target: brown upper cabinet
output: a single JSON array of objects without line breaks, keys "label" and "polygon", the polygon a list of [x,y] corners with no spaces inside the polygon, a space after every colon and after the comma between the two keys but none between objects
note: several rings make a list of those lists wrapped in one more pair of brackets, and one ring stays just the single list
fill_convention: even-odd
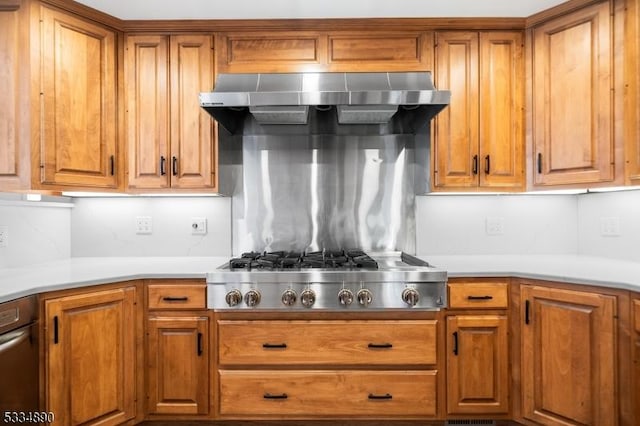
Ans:
[{"label": "brown upper cabinet", "polygon": [[625,57],[624,78],[627,88],[625,103],[625,137],[627,165],[626,173],[627,183],[640,186],[640,6],[638,1],[626,1],[627,13],[625,36]]},{"label": "brown upper cabinet", "polygon": [[614,125],[614,84],[612,47],[613,37],[612,28],[611,3],[606,1],[591,5],[570,13],[546,21],[531,28],[532,82],[532,115],[531,128],[533,144],[533,186],[544,187],[551,185],[581,185],[614,181],[615,175],[614,152],[615,148]]},{"label": "brown upper cabinet", "polygon": [[217,181],[215,173],[216,137],[216,127],[210,116],[199,107],[198,93],[212,90],[214,82],[213,53],[213,38],[209,35],[129,35],[127,39],[125,62],[127,139],[128,147],[128,187],[134,190],[145,190],[160,189],[215,190]]},{"label": "brown upper cabinet", "polygon": [[222,73],[263,72],[313,72],[424,71],[432,69],[433,43],[433,32],[402,32],[350,31],[346,32],[320,31],[272,31],[270,32],[255,32],[221,33],[216,38],[218,71]]},{"label": "brown upper cabinet", "polygon": [[435,118],[434,140],[432,144],[433,184],[435,190],[497,190],[514,191],[524,189],[524,86],[522,80],[523,72],[523,33],[518,31],[492,32],[453,32],[445,31],[436,33],[436,47],[435,51],[436,87],[451,90],[452,96],[450,105]]},{"label": "brown upper cabinet", "polygon": [[3,148],[0,152],[0,189],[27,189],[59,190],[82,187],[88,189],[118,189],[120,175],[117,126],[117,48],[118,32],[112,29],[76,15],[24,0],[16,3],[19,7],[14,10],[0,9],[1,33],[0,50],[3,59],[1,85],[3,96],[9,97],[0,109]]}]

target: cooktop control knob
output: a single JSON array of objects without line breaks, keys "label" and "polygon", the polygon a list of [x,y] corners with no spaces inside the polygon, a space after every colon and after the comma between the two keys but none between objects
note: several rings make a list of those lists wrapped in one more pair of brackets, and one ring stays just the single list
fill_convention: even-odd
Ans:
[{"label": "cooktop control knob", "polygon": [[309,289],[302,291],[300,298],[301,302],[304,307],[308,308],[312,307],[316,300],[316,296],[314,291]]},{"label": "cooktop control knob", "polygon": [[416,306],[419,301],[420,297],[419,293],[416,289],[412,288],[406,288],[402,293],[402,299],[407,305],[412,306]]},{"label": "cooktop control knob", "polygon": [[352,291],[344,288],[339,291],[338,296],[338,300],[341,306],[348,306],[353,302],[354,296]]},{"label": "cooktop control knob", "polygon": [[246,305],[250,307],[254,307],[258,305],[260,302],[261,297],[260,293],[256,290],[249,290],[245,295],[245,301]]},{"label": "cooktop control knob", "polygon": [[295,291],[291,289],[289,289],[284,291],[281,298],[282,302],[285,306],[290,306],[294,305],[297,299],[297,295]]},{"label": "cooktop control knob", "polygon": [[242,295],[240,291],[236,289],[233,289],[226,294],[225,299],[225,300],[228,305],[228,306],[233,307],[237,305],[242,302]]},{"label": "cooktop control knob", "polygon": [[373,296],[370,290],[366,289],[360,289],[357,294],[358,303],[363,306],[366,307],[371,304],[373,297]]}]

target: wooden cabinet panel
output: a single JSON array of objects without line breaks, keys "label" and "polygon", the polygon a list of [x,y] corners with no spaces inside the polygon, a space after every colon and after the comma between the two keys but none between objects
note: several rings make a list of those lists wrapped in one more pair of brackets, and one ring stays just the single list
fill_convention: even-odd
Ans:
[{"label": "wooden cabinet panel", "polygon": [[536,157],[535,185],[580,184],[614,180],[614,152],[612,96],[611,21],[609,2],[601,2],[542,24],[533,29],[533,112],[532,117],[534,153]]},{"label": "wooden cabinet panel", "polygon": [[147,322],[148,344],[148,361],[147,376],[148,412],[154,414],[207,414],[209,410],[209,368],[208,317],[178,317],[158,315],[150,317]]},{"label": "wooden cabinet panel", "polygon": [[432,71],[433,55],[433,32],[409,33],[396,33],[380,35],[370,32],[362,33],[330,33],[328,37],[328,66],[330,71],[352,71],[356,72],[371,71]]},{"label": "wooden cabinet panel", "polygon": [[203,35],[178,35],[170,37],[171,115],[173,119],[171,123],[171,184],[173,188],[215,188],[214,171],[215,160],[214,123],[209,114],[200,107],[197,98],[197,93],[211,91],[214,85],[213,53],[212,36]]},{"label": "wooden cabinet panel", "polygon": [[634,300],[633,303],[633,309],[634,321],[635,331],[639,333],[640,333],[640,300]]},{"label": "wooden cabinet panel", "polygon": [[164,36],[147,35],[141,36],[127,36],[126,51],[127,111],[128,149],[128,183],[130,187],[153,188],[168,188],[170,176],[169,125],[169,91],[168,68],[169,55],[168,38]]},{"label": "wooden cabinet panel", "polygon": [[318,70],[318,66],[322,61],[326,62],[326,58],[321,57],[321,52],[326,52],[326,38],[322,38],[319,33],[313,32],[299,31],[295,32],[284,32],[226,33],[219,34],[216,43],[218,73],[263,72],[289,72]]},{"label": "wooden cabinet panel", "polygon": [[434,160],[435,164],[433,183],[436,188],[450,186],[466,188],[477,186],[478,161],[479,119],[478,43],[478,32],[441,32],[436,34],[436,87],[452,91],[450,105],[439,113],[435,120]]},{"label": "wooden cabinet panel", "polygon": [[127,41],[126,80],[128,84],[127,113],[128,142],[129,146],[128,177],[129,187],[137,189],[191,189],[206,190],[216,188],[215,169],[215,124],[207,113],[200,108],[197,98],[199,92],[212,90],[214,77],[212,37],[207,35],[178,35],[172,36],[150,35],[129,35]]},{"label": "wooden cabinet panel", "polygon": [[324,321],[320,320],[308,321],[230,321],[219,320],[218,324],[219,352],[219,364],[224,365],[317,365],[322,364],[369,365],[411,364],[436,365],[436,321],[428,320],[404,321]]},{"label": "wooden cabinet panel", "polygon": [[523,65],[523,36],[521,32],[446,32],[436,33],[436,87],[452,90],[451,104],[436,117],[433,150],[434,173],[433,178],[434,189],[473,190],[480,188],[489,189],[516,190],[524,187],[524,87],[522,83]]},{"label": "wooden cabinet panel", "polygon": [[616,391],[616,366],[617,352],[615,324],[616,306],[615,297],[591,293],[534,286],[521,286],[521,306],[524,312],[524,323],[522,327],[522,373],[523,417],[542,424],[593,425],[617,424]]},{"label": "wooden cabinet panel", "polygon": [[453,283],[448,283],[449,294],[448,303],[450,309],[463,309],[492,308],[507,308],[508,302],[508,284],[505,282],[475,282]]},{"label": "wooden cabinet panel", "polygon": [[640,185],[640,40],[640,5],[638,1],[627,1],[626,6],[626,11],[624,44],[625,58],[624,70],[625,75],[624,79],[627,86],[624,108],[625,112],[624,123],[626,166],[626,181],[634,185]]},{"label": "wooden cabinet panel", "polygon": [[42,16],[42,115],[41,144],[42,183],[88,187],[117,188],[116,168],[117,164],[116,75],[116,37],[114,32],[106,28],[61,12],[42,7]]},{"label": "wooden cabinet panel", "polygon": [[181,283],[177,284],[151,284],[147,285],[147,302],[148,309],[152,310],[163,309],[167,310],[174,309],[206,309],[206,284],[192,284]]},{"label": "wooden cabinet panel", "polygon": [[506,188],[521,189],[524,185],[524,92],[523,77],[524,73],[523,50],[523,35],[519,32],[482,32],[480,36],[480,100],[479,159],[482,164],[479,172],[480,186],[486,188]]},{"label": "wooden cabinet panel", "polygon": [[24,121],[24,111],[27,106],[21,93],[28,92],[23,83],[28,73],[28,58],[25,57],[28,51],[28,45],[23,31],[28,24],[23,17],[28,14],[25,10],[26,6],[21,6],[19,1],[15,7],[7,8],[0,8],[0,91],[3,99],[0,103],[0,190],[7,190],[27,188],[30,181],[29,152],[28,126]]},{"label": "wooden cabinet panel", "polygon": [[447,410],[448,414],[509,413],[509,374],[508,341],[507,335],[508,323],[506,316],[492,315],[464,315],[447,317]]},{"label": "wooden cabinet panel", "polygon": [[135,293],[135,286],[52,299],[45,302],[46,336],[45,350],[46,356],[46,410],[53,412],[63,425],[119,425],[135,416]]},{"label": "wooden cabinet panel", "polygon": [[289,416],[301,418],[346,416],[397,417],[436,416],[436,371],[421,370],[383,371],[353,371],[331,370],[282,371],[264,370],[255,371],[219,370],[220,390],[220,415],[225,416]]}]

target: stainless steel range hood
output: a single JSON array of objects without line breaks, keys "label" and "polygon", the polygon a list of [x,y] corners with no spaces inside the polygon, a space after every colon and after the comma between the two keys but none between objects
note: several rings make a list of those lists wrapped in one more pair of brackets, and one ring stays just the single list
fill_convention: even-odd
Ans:
[{"label": "stainless steel range hood", "polygon": [[[212,93],[200,93],[200,103],[230,134],[243,134],[246,119],[253,119],[263,128],[261,132],[268,133],[282,125],[306,126],[310,133],[331,133],[341,126],[369,125],[373,134],[415,134],[425,127],[431,118],[449,104],[450,91],[435,90],[430,72],[391,72],[387,73],[285,73],[263,74],[219,74],[215,88]],[[318,122],[330,124],[313,125]]]}]

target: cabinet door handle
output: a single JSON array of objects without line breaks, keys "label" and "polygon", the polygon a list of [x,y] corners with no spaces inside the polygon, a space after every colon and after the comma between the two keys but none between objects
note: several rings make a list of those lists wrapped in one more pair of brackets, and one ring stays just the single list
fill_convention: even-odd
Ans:
[{"label": "cabinet door handle", "polygon": [[162,176],[166,175],[166,158],[163,156],[161,156],[160,161],[160,175]]},{"label": "cabinet door handle", "polygon": [[202,343],[203,335],[202,333],[198,333],[197,336],[197,354],[198,356],[202,356],[203,352]]},{"label": "cabinet door handle", "polygon": [[177,176],[178,174],[178,166],[177,157],[173,156],[172,159],[172,172],[173,176]]},{"label": "cabinet door handle", "polygon": [[530,324],[530,302],[531,301],[527,300],[525,302],[525,324]]},{"label": "cabinet door handle", "polygon": [[368,346],[369,349],[389,349],[393,347],[393,344],[389,343],[369,343]]},{"label": "cabinet door handle", "polygon": [[457,356],[459,351],[458,340],[458,332],[453,332],[453,354]]},{"label": "cabinet door handle", "polygon": [[537,168],[538,174],[541,174],[542,172],[542,154],[540,153],[538,153],[537,158]]},{"label": "cabinet door handle", "polygon": [[59,321],[58,316],[54,316],[53,321],[53,342],[54,344],[58,344],[59,342]]},{"label": "cabinet door handle", "polygon": [[265,393],[263,396],[264,399],[287,399],[288,397],[289,396],[285,393],[279,394],[275,394]]},{"label": "cabinet door handle", "polygon": [[115,159],[114,155],[111,155],[110,158],[110,172],[111,176],[114,176],[115,174]]},{"label": "cabinet door handle", "polygon": [[274,344],[270,343],[263,343],[262,347],[265,349],[285,349],[287,348],[287,344],[285,343]]},{"label": "cabinet door handle", "polygon": [[163,301],[170,302],[184,302],[188,301],[188,297],[185,296],[181,297],[176,297],[166,296],[162,298]]},{"label": "cabinet door handle", "polygon": [[494,297],[489,295],[479,296],[470,295],[466,298],[469,300],[492,300],[493,298]]},{"label": "cabinet door handle", "polygon": [[485,174],[490,174],[490,155],[486,155],[485,160]]},{"label": "cabinet door handle", "polygon": [[478,155],[474,155],[473,157],[472,164],[472,172],[474,175],[478,174]]},{"label": "cabinet door handle", "polygon": [[368,399],[371,400],[390,400],[393,398],[392,394],[387,393],[382,395],[379,395],[370,393],[368,396]]}]

